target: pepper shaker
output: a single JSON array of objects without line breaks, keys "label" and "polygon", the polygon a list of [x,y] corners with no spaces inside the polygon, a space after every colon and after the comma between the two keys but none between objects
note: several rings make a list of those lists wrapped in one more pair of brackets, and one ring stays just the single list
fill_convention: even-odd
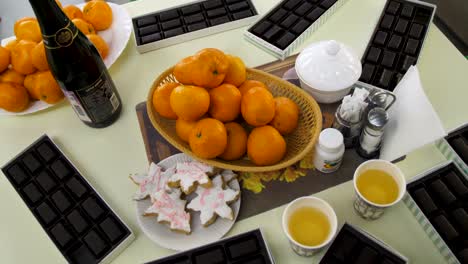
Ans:
[{"label": "pepper shaker", "polygon": [[388,115],[385,109],[380,107],[375,107],[369,111],[366,117],[366,124],[361,133],[359,140],[359,145],[357,151],[360,156],[368,159],[376,156],[379,152],[383,138],[385,125],[388,123]]}]

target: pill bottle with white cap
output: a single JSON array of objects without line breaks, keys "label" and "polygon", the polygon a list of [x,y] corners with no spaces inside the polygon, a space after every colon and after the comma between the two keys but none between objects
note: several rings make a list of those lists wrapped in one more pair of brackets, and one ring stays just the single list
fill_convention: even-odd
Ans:
[{"label": "pill bottle with white cap", "polygon": [[318,141],[315,147],[314,161],[313,162],[316,169],[324,173],[330,173],[336,171],[340,167],[344,153],[345,149],[343,136],[339,130],[332,128],[327,128],[320,133]]}]

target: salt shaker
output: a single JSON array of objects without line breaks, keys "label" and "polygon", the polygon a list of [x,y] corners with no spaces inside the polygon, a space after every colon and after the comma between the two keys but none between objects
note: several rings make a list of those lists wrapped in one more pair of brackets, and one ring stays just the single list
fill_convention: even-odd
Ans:
[{"label": "salt shaker", "polygon": [[378,153],[380,149],[384,133],[384,128],[388,121],[388,115],[385,109],[380,107],[375,107],[369,111],[366,117],[366,124],[361,133],[359,140],[359,145],[357,151],[359,155],[365,158],[371,158],[375,157]]}]

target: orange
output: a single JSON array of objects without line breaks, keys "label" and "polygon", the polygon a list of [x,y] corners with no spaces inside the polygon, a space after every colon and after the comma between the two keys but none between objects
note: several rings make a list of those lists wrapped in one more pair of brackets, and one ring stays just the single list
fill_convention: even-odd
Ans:
[{"label": "orange", "polygon": [[20,73],[25,75],[30,74],[37,71],[32,62],[32,58],[31,53],[37,43],[31,41],[25,40],[21,40],[14,48],[11,54],[11,62],[13,69]]},{"label": "orange", "polygon": [[41,41],[35,46],[31,52],[32,62],[32,63],[38,70],[43,71],[49,70],[49,67],[48,62],[46,56],[45,49],[43,41]]},{"label": "orange", "polygon": [[101,36],[94,34],[90,34],[92,35],[87,35],[88,38],[93,44],[97,49],[103,60],[104,59],[107,57],[107,56],[109,52],[109,48],[107,44]]},{"label": "orange", "polygon": [[110,7],[105,1],[96,1],[94,0],[89,2],[84,6],[83,11],[83,18],[87,21],[93,25],[96,30],[103,30],[107,29],[111,26],[113,19],[112,9]]},{"label": "orange", "polygon": [[281,134],[286,135],[294,131],[298,125],[299,113],[299,109],[295,102],[288,98],[284,97],[278,97],[274,99],[275,101],[275,116],[270,123],[273,127],[277,129]]},{"label": "orange", "polygon": [[238,57],[230,55],[225,55],[228,57],[229,63],[230,63],[229,68],[224,80],[224,83],[228,83],[233,85],[237,87],[241,85],[246,79],[246,69],[245,65],[242,60]]},{"label": "orange", "polygon": [[215,119],[211,118],[206,118],[197,122],[197,123],[192,130],[189,137],[189,144],[193,153],[197,156],[201,158],[209,159],[217,157],[223,153],[227,145],[227,134],[226,129],[223,123]]},{"label": "orange", "polygon": [[243,95],[250,89],[254,87],[262,87],[268,90],[267,86],[263,83],[259,81],[253,80],[247,80],[242,83],[242,84],[239,88],[240,93],[241,91],[241,95]]},{"label": "orange", "polygon": [[276,129],[271,126],[261,126],[263,127],[258,127],[252,130],[248,138],[247,145],[247,152],[249,157],[253,163],[260,166],[271,165],[275,164],[281,160],[284,156],[286,152],[286,143],[284,139],[281,135]]},{"label": "orange", "polygon": [[6,70],[10,64],[10,51],[7,49],[1,46],[0,47],[0,73]]},{"label": "orange", "polygon": [[16,37],[18,33],[18,31],[19,25],[24,22],[27,21],[37,21],[37,19],[33,17],[24,17],[20,19],[15,22],[14,27],[14,33]]},{"label": "orange", "polygon": [[177,115],[175,113],[172,109],[170,103],[170,98],[171,94],[174,89],[175,88],[181,84],[178,83],[165,83],[157,88],[153,93],[153,99],[152,101],[154,109],[162,116],[169,119],[177,119]]},{"label": "orange", "polygon": [[184,85],[180,85],[173,90],[170,96],[170,105],[172,109],[176,114],[180,118],[186,120],[192,121],[197,120],[200,118],[208,111],[210,103],[210,95],[203,87]]},{"label": "orange", "polygon": [[21,22],[17,25],[16,34],[16,38],[19,40],[29,40],[37,43],[38,42],[42,40],[42,36],[38,21],[37,23],[37,20],[27,20]]},{"label": "orange", "polygon": [[81,10],[77,7],[73,5],[69,5],[67,6],[66,6],[62,9],[69,19],[72,20],[76,18],[80,18],[81,19],[83,18],[83,14]]},{"label": "orange", "polygon": [[197,123],[197,121],[188,121],[181,119],[177,119],[176,124],[176,132],[179,137],[184,141],[188,143],[189,141],[189,139],[190,133]]},{"label": "orange", "polygon": [[190,56],[183,59],[177,63],[174,67],[173,74],[180,83],[188,85],[193,84],[192,77],[193,74],[196,67],[196,57],[194,56]]},{"label": "orange", "polygon": [[71,21],[75,24],[75,25],[83,34],[87,35],[92,34],[96,34],[96,32],[93,26],[89,23],[84,20],[79,18],[76,18]]},{"label": "orange", "polygon": [[39,100],[39,95],[36,88],[36,82],[37,78],[36,78],[38,73],[34,73],[34,74],[27,75],[24,79],[24,86],[27,90],[30,97],[31,98],[35,100]]},{"label": "orange", "polygon": [[25,77],[25,76],[19,73],[13,69],[9,69],[7,70],[1,74],[0,75],[0,82],[13,83],[20,84],[18,85],[23,85],[23,84]]},{"label": "orange", "polygon": [[14,40],[10,40],[5,46],[5,48],[9,50],[11,52],[18,42],[18,40],[16,39],[12,39]]},{"label": "orange", "polygon": [[234,86],[230,84],[223,84],[209,91],[210,97],[210,107],[209,112],[212,117],[219,120],[223,122],[227,122],[236,119],[240,112],[241,95],[238,89]]},{"label": "orange", "polygon": [[25,88],[21,85],[13,83],[0,83],[0,107],[7,111],[12,112],[20,112],[24,110],[28,107],[29,103],[29,97],[27,92]]},{"label": "orange", "polygon": [[218,49],[212,48],[206,48],[201,50],[194,55],[196,58],[196,65],[193,70],[192,75],[192,80],[195,85],[201,86],[207,88],[214,88],[221,85],[229,68],[229,61],[224,52]]},{"label": "orange", "polygon": [[54,104],[60,101],[64,98],[64,95],[60,88],[59,84],[57,82],[50,71],[38,72],[35,78],[36,78],[34,82],[35,87],[34,88],[40,100],[41,100],[49,104]]},{"label": "orange", "polygon": [[241,112],[243,117],[247,123],[253,126],[262,126],[267,124],[274,118],[275,114],[275,102],[273,97],[271,93],[265,89],[261,87],[253,87],[242,97],[241,104]]},{"label": "orange", "polygon": [[247,140],[248,136],[247,133],[243,127],[237,123],[232,122],[225,124],[225,126],[227,133],[227,145],[225,151],[219,157],[225,160],[234,160],[239,159],[245,155],[247,147]]}]

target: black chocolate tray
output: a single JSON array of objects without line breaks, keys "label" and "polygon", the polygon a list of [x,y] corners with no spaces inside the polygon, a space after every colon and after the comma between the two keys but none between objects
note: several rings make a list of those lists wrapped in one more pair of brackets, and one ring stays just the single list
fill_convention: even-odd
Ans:
[{"label": "black chocolate tray", "polygon": [[407,189],[409,193],[429,221],[461,263],[468,263],[468,181],[453,163],[450,164],[427,175],[413,182],[408,184]]},{"label": "black chocolate tray", "polygon": [[361,264],[392,264],[407,263],[407,260],[403,257],[396,254],[387,248],[383,242],[380,242],[350,225],[345,223],[320,262],[322,264],[354,264],[352,263]]},{"label": "black chocolate tray", "polygon": [[468,165],[468,126],[466,126],[466,127],[457,131],[452,133],[446,138],[448,142],[453,149],[464,162]]},{"label": "black chocolate tray", "polygon": [[272,258],[264,238],[260,229],[254,230],[234,236],[206,245],[147,263],[148,264],[232,264],[274,264],[274,260]]},{"label": "black chocolate tray", "polygon": [[282,50],[284,50],[329,9],[339,0],[284,0],[259,21],[249,29],[249,32]]},{"label": "black chocolate tray", "polygon": [[51,140],[48,136],[44,135],[2,168],[3,172],[48,235],[69,263],[98,263],[111,254],[116,248],[129,241],[133,236],[130,230],[110,208],[106,203]]},{"label": "black chocolate tray", "polygon": [[393,91],[398,83],[409,68],[411,66],[416,64],[435,10],[434,7],[408,1],[400,0],[389,0],[386,5],[375,30],[372,36],[362,59],[362,73],[360,81],[373,85],[386,90]]},{"label": "black chocolate tray", "polygon": [[207,0],[181,6],[160,12],[153,13],[138,17],[133,18],[133,24],[137,45],[142,45],[197,31],[255,16],[258,14],[251,0]]}]

